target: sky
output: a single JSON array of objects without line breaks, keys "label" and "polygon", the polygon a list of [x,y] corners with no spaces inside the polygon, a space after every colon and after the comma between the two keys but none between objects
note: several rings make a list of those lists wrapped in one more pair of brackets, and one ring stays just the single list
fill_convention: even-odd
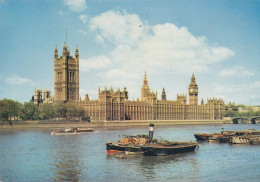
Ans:
[{"label": "sky", "polygon": [[165,88],[167,100],[176,100],[177,94],[187,94],[193,72],[199,89],[199,100],[210,98],[222,98],[227,103],[232,102],[236,104],[255,105],[260,105],[260,0],[163,0],[159,1],[145,0],[50,0],[0,0],[0,99],[6,98],[16,100],[22,103],[30,101],[35,89],[49,89],[54,97],[54,49],[57,44],[59,56],[61,55],[64,42],[67,42],[70,52],[74,56],[76,46],[78,46],[80,59],[79,63],[80,95],[83,100],[88,93],[91,99],[98,99],[98,88],[111,88],[115,90],[127,87],[129,100],[140,98],[145,69],[146,70],[149,86],[151,90],[158,93],[158,99],[161,98],[162,89]]}]

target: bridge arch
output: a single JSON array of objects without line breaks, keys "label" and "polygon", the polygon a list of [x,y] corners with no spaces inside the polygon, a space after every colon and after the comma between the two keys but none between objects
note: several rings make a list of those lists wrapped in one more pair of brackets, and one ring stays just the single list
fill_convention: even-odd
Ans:
[{"label": "bridge arch", "polygon": [[[233,124],[235,124],[246,123],[244,122],[250,119],[243,117],[242,117],[236,117],[232,119]],[[239,120],[241,120],[243,121],[239,123]]]},{"label": "bridge arch", "polygon": [[257,117],[252,117],[251,119],[251,123],[254,124],[256,124],[256,120],[260,118],[260,116],[255,116]]}]

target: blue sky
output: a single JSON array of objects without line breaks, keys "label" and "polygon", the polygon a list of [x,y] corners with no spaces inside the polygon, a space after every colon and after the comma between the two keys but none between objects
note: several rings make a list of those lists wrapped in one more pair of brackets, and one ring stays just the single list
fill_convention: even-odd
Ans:
[{"label": "blue sky", "polygon": [[54,80],[53,61],[55,44],[60,56],[63,44],[66,39],[66,28],[67,30],[67,44],[72,55],[78,44],[80,59],[80,96],[84,99],[84,94],[89,94],[90,99],[98,99],[98,88],[110,87],[123,89],[126,85],[130,100],[140,98],[141,88],[145,70],[147,71],[148,83],[151,89],[161,97],[162,88],[165,87],[167,99],[175,100],[177,94],[188,94],[188,87],[192,73],[194,72],[199,89],[199,100],[215,97],[223,98],[225,103],[232,102],[249,105],[260,105],[260,16],[260,0],[254,0],[226,0],[214,0],[210,1],[204,0],[180,0],[158,1],[140,0],[132,1],[108,0],[104,1],[94,0],[67,0],[59,1],[55,0],[43,1],[24,0],[19,1],[11,0],[0,0],[0,99],[8,98],[24,102],[30,101],[34,89],[49,89],[54,96]]}]

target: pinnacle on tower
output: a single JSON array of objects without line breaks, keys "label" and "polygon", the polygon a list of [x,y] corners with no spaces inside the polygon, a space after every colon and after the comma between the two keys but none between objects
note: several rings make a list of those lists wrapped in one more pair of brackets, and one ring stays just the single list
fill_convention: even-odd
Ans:
[{"label": "pinnacle on tower", "polygon": [[70,50],[68,46],[67,51],[67,53],[70,54]]},{"label": "pinnacle on tower", "polygon": [[63,54],[66,54],[67,52],[67,48],[65,43],[64,41],[63,50]]},{"label": "pinnacle on tower", "polygon": [[191,80],[192,82],[196,82],[195,79],[194,72],[193,72]]},{"label": "pinnacle on tower", "polygon": [[148,85],[147,76],[146,75],[146,71],[145,69],[144,82],[143,80],[143,85]]},{"label": "pinnacle on tower", "polygon": [[78,58],[79,56],[78,50],[78,46],[76,45],[75,53],[75,57]]},{"label": "pinnacle on tower", "polygon": [[57,45],[55,46],[55,50],[54,57],[57,58],[58,56],[58,52]]},{"label": "pinnacle on tower", "polygon": [[[163,87],[161,98],[161,100],[165,100],[166,102],[166,97],[165,88]],[[177,95],[178,95],[178,94],[177,93]]]}]

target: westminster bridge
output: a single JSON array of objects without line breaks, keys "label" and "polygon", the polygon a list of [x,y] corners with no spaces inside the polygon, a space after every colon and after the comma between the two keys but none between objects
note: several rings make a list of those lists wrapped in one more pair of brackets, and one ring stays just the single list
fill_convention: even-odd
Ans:
[{"label": "westminster bridge", "polygon": [[233,117],[232,120],[233,124],[256,124],[258,119],[259,120],[260,120],[260,116],[249,116],[247,117]]}]

